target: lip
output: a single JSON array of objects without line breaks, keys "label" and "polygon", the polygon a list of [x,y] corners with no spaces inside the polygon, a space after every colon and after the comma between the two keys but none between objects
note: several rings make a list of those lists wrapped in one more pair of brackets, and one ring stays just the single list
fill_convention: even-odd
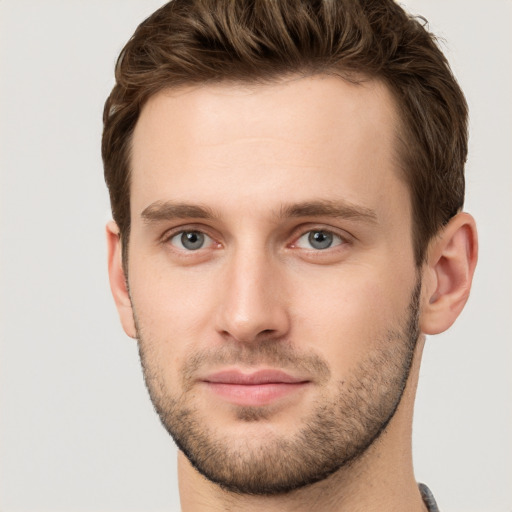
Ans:
[{"label": "lip", "polygon": [[304,388],[310,381],[301,377],[295,377],[281,370],[265,369],[245,373],[237,369],[217,372],[207,376],[202,381],[208,388],[212,392],[219,397],[233,404],[243,406],[259,406],[266,405],[288,396]]}]

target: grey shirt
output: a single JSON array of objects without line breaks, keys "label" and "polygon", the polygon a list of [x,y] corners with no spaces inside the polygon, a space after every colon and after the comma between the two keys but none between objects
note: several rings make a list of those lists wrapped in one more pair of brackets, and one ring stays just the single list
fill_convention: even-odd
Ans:
[{"label": "grey shirt", "polygon": [[421,495],[426,506],[429,512],[439,512],[439,509],[432,493],[428,487],[424,484],[420,483],[418,485]]}]

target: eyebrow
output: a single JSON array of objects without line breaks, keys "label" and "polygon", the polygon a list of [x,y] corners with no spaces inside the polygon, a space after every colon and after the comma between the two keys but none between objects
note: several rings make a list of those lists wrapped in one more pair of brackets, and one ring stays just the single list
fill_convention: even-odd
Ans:
[{"label": "eyebrow", "polygon": [[[287,218],[312,217],[327,217],[360,220],[374,223],[377,222],[377,215],[375,211],[366,207],[342,201],[318,200],[286,205],[282,205],[276,216],[278,219]],[[156,201],[144,209],[141,214],[142,219],[147,223],[166,221],[177,219],[186,219],[190,218],[205,219],[209,219],[220,218],[220,215],[211,208],[205,206],[186,203],[178,203],[171,201]]]},{"label": "eyebrow", "polygon": [[177,203],[170,201],[156,201],[144,209],[141,214],[142,219],[147,223],[172,220],[175,219],[185,219],[190,218],[209,219],[218,217],[212,209],[204,206],[185,203]]},{"label": "eyebrow", "polygon": [[369,208],[343,201],[318,200],[320,201],[312,201],[288,205],[284,205],[281,209],[279,216],[284,218],[289,217],[327,217],[349,219],[360,220],[375,223],[378,219],[375,211]]}]

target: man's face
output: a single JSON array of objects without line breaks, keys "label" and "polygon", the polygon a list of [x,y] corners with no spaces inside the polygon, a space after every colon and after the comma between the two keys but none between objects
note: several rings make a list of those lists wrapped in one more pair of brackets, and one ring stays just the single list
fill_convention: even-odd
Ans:
[{"label": "man's face", "polygon": [[395,151],[396,113],[389,93],[383,85],[372,81],[355,86],[335,77],[310,77],[251,87],[224,84],[157,93],[146,105],[136,126],[132,145],[131,226],[128,268],[128,280],[145,377],[154,404],[164,424],[193,465],[208,478],[238,492],[273,494],[287,491],[326,477],[366,451],[393,415],[406,382],[417,336],[419,280],[412,249],[411,205],[406,185],[400,180]]}]

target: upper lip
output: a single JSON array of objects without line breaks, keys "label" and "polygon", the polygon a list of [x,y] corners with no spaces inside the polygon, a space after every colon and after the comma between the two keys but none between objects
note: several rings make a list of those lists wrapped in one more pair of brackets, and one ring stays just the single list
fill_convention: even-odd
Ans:
[{"label": "upper lip", "polygon": [[224,370],[211,374],[201,380],[206,382],[239,385],[256,385],[276,383],[299,383],[306,382],[309,380],[301,377],[295,377],[281,370],[273,369],[263,369],[250,372],[244,372],[238,369]]}]

